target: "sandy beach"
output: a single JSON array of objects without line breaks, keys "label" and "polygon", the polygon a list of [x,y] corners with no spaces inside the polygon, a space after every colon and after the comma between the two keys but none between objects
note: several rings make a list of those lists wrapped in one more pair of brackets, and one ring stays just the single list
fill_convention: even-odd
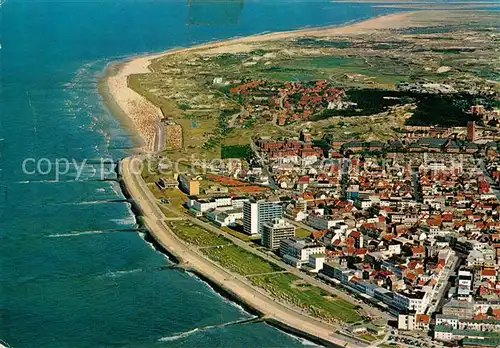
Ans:
[{"label": "sandy beach", "polygon": [[114,102],[133,123],[139,135],[143,140],[144,144],[143,151],[152,152],[161,150],[161,146],[156,139],[163,138],[162,129],[159,125],[164,117],[161,110],[128,86],[128,79],[130,75],[150,72],[149,67],[152,60],[168,55],[197,50],[203,50],[207,53],[230,53],[248,51],[253,48],[252,43],[258,44],[264,41],[286,39],[308,36],[313,37],[324,37],[336,35],[354,35],[361,34],[375,30],[407,27],[410,23],[409,16],[412,12],[404,12],[374,18],[360,22],[338,27],[327,27],[309,28],[291,31],[269,33],[208,43],[185,48],[173,49],[165,52],[149,55],[136,57],[121,64],[117,70],[106,77],[107,91]]},{"label": "sandy beach", "polygon": [[[120,171],[127,193],[132,197],[137,208],[144,217],[144,222],[157,242],[177,258],[183,266],[202,275],[261,314],[264,319],[287,328],[292,328],[305,337],[313,337],[324,345],[332,346],[355,347],[351,342],[344,341],[332,335],[339,328],[297,312],[278,302],[237,277],[189,247],[172,232],[165,222],[163,213],[159,208],[153,195],[142,178],[134,168],[142,158],[132,157],[123,160],[120,164]],[[161,110],[127,86],[128,77],[133,74],[147,73],[152,60],[167,55],[196,50],[203,50],[208,53],[237,52],[250,50],[263,41],[284,39],[307,36],[354,35],[380,29],[407,27],[409,22],[408,17],[410,11],[376,18],[340,27],[312,28],[293,31],[270,33],[209,43],[186,48],[174,49],[161,53],[134,58],[122,64],[115,72],[108,75],[106,82],[109,95],[120,109],[131,119],[138,133],[144,140],[144,150],[151,152],[158,151],[158,127],[163,117]]]}]

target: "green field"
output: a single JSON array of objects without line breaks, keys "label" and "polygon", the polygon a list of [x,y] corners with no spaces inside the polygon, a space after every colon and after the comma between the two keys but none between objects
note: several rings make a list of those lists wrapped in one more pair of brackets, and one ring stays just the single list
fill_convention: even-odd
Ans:
[{"label": "green field", "polygon": [[221,158],[223,159],[232,158],[236,158],[243,159],[247,158],[251,155],[252,151],[250,147],[250,145],[222,145],[221,148]]},{"label": "green field", "polygon": [[288,273],[264,274],[268,273],[284,271],[281,267],[243,249],[224,237],[215,234],[189,222],[183,221],[172,221],[167,222],[176,235],[188,243],[201,247],[200,251],[211,260],[232,272],[245,276],[256,286],[261,288],[284,303],[292,304],[305,310],[314,316],[328,320],[340,320],[350,323],[354,323],[362,320],[356,306],[336,297],[317,287],[305,282],[298,277]]},{"label": "green field", "polygon": [[235,245],[229,245],[224,247],[216,248],[202,249],[202,251],[207,257],[233,272],[243,275],[266,273],[271,272],[282,271],[283,269],[278,266],[267,261]]},{"label": "green field", "polygon": [[241,240],[246,242],[250,242],[251,240],[250,236],[244,233],[240,232],[237,231],[229,227],[221,227],[221,230]]},{"label": "green field", "polygon": [[378,347],[383,348],[394,348],[398,346],[394,344],[389,344],[381,343],[383,344],[379,344]]},{"label": "green field", "polygon": [[368,333],[366,333],[361,335],[358,337],[366,341],[371,342],[378,340],[376,339],[378,338],[373,335]]},{"label": "green field", "polygon": [[302,228],[298,227],[297,229],[296,227],[295,234],[296,236],[301,238],[305,238],[310,236],[312,232],[309,230]]},{"label": "green field", "polygon": [[171,228],[176,235],[185,241],[189,243],[200,247],[213,246],[227,245],[231,243],[229,240],[222,236],[217,235],[201,228],[200,227],[189,222],[183,221],[172,221],[168,223]]},{"label": "green field", "polygon": [[332,296],[320,288],[307,284],[296,284],[301,279],[291,274],[274,274],[270,275],[255,276],[250,278],[253,284],[264,289],[274,296],[284,301],[309,311],[312,315],[326,319],[337,319],[349,323],[360,322],[362,318],[357,311],[357,307],[344,300]]}]

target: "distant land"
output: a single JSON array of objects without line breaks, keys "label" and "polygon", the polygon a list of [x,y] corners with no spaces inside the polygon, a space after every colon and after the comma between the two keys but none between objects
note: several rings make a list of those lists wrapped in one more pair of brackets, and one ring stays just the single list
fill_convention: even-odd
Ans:
[{"label": "distant land", "polygon": [[[178,173],[159,174],[161,158],[177,159],[188,168],[198,159],[225,158],[246,158],[255,152],[256,139],[291,139],[300,133],[308,147],[303,152],[323,152],[318,141],[312,149],[311,138],[323,140],[326,149],[337,138],[349,138],[353,149],[369,144],[379,150],[387,141],[397,139],[405,126],[463,128],[473,121],[482,122],[479,116],[469,110],[477,105],[488,112],[498,106],[500,87],[495,60],[498,50],[494,38],[498,35],[499,23],[495,13],[464,11],[432,11],[398,13],[340,27],[317,28],[265,34],[200,45],[132,59],[124,63],[107,76],[108,94],[134,124],[143,141],[145,154],[123,160],[120,169],[128,192],[144,217],[144,222],[157,242],[180,261],[182,267],[195,271],[257,311],[263,319],[325,344],[352,346],[384,343],[388,334],[379,321],[387,321],[387,314],[362,304],[275,259],[255,246],[245,234],[209,224],[201,215],[191,216],[186,203],[200,193],[198,179],[178,178]],[[246,183],[212,173],[203,179],[203,191],[214,190],[210,183],[225,180],[241,194],[270,195],[271,188]],[[352,335],[345,337],[344,326],[355,327],[369,322],[376,334],[359,339]],[[136,164],[146,161],[159,172],[137,173]],[[177,180],[189,182],[187,192],[164,190],[176,186]],[[191,192],[191,184],[197,187]]]}]

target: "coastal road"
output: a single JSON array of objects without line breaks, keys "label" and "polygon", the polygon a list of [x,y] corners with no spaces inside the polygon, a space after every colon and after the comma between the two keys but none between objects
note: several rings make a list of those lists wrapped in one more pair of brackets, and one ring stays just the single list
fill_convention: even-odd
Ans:
[{"label": "coastal road", "polygon": [[154,146],[153,152],[160,152],[164,150],[166,142],[164,125],[160,120],[155,126],[156,129]]},{"label": "coastal road", "polygon": [[128,193],[132,196],[137,207],[144,217],[144,222],[152,235],[160,245],[177,257],[182,265],[200,274],[246,303],[260,313],[267,319],[275,320],[281,325],[297,330],[307,336],[314,337],[321,341],[327,346],[344,347],[357,347],[349,343],[332,336],[337,327],[300,313],[279,302],[262,292],[262,290],[251,286],[236,275],[229,272],[189,247],[172,232],[163,219],[164,216],[157,203],[156,199],[143,180],[137,167],[140,163],[140,157],[129,157],[120,162],[120,171]]},{"label": "coastal road", "polygon": [[373,318],[383,319],[387,320],[392,317],[387,313],[381,311],[364,303],[358,303],[351,297],[345,293],[305,273],[298,269],[287,264],[282,261],[278,260],[271,255],[263,252],[252,247],[246,242],[214,226],[188,214],[185,214],[173,208],[166,206],[162,206],[167,210],[201,227],[214,233],[223,235],[226,238],[230,240],[235,244],[243,249],[264,259],[269,262],[279,266],[289,272],[313,285],[314,285],[348,302],[361,307],[368,314]]}]

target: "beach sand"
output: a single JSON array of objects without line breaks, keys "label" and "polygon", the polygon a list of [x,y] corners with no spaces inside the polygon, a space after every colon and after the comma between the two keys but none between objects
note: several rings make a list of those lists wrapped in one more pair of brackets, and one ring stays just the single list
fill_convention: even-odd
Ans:
[{"label": "beach sand", "polygon": [[[133,197],[135,204],[144,217],[144,222],[158,243],[179,259],[183,265],[195,271],[235,296],[263,315],[265,319],[277,321],[280,325],[294,329],[307,337],[315,337],[327,346],[355,347],[352,342],[347,342],[332,335],[339,327],[328,324],[305,315],[300,314],[262,293],[188,247],[185,243],[178,239],[165,223],[163,214],[156,203],[156,200],[135,167],[141,158],[125,158],[120,165],[120,171],[128,193]],[[209,43],[187,48],[176,49],[161,53],[134,58],[124,63],[107,77],[107,89],[115,102],[134,123],[140,136],[144,139],[146,151],[155,151],[155,129],[163,117],[160,110],[140,95],[128,87],[127,80],[131,74],[147,73],[152,60],[167,55],[196,50],[203,50],[207,53],[236,52],[249,50],[263,41],[284,39],[307,36],[322,37],[332,35],[358,35],[372,30],[408,27],[408,13],[399,13],[372,19],[362,22],[339,27],[304,29],[295,31],[272,33]]]},{"label": "beach sand", "polygon": [[158,126],[164,117],[161,110],[128,86],[128,76],[136,74],[150,73],[149,66],[153,60],[168,55],[191,51],[202,50],[206,53],[214,54],[219,53],[233,53],[250,51],[257,45],[265,41],[287,39],[299,37],[320,37],[364,34],[373,30],[392,29],[407,27],[411,24],[409,17],[413,12],[404,12],[373,18],[368,20],[339,27],[330,27],[310,28],[291,31],[269,33],[202,44],[187,48],[173,49],[165,52],[133,58],[119,65],[118,69],[111,69],[105,78],[107,86],[106,93],[113,101],[110,109],[120,108],[123,114],[127,116],[133,123],[139,136],[143,139],[144,145],[142,149],[151,153],[159,150],[156,139],[163,128]]}]

